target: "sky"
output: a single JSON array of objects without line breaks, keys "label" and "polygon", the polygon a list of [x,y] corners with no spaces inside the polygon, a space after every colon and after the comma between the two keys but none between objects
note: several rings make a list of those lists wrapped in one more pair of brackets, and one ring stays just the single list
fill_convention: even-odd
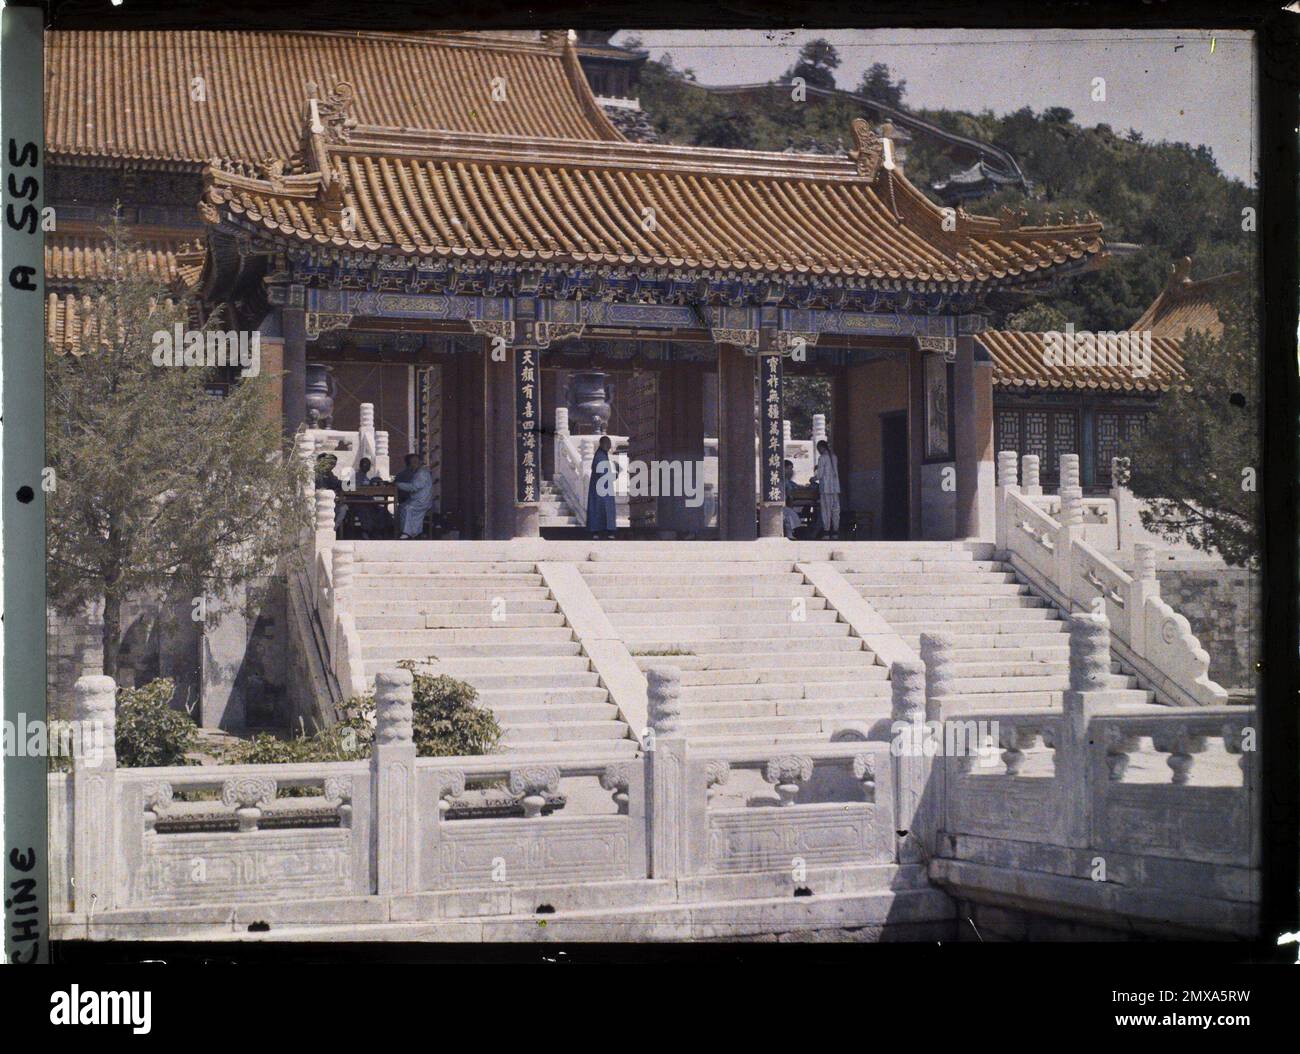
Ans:
[{"label": "sky", "polygon": [[[1180,141],[1209,146],[1224,173],[1254,185],[1257,156],[1255,123],[1253,34],[1241,32],[1134,30],[944,30],[624,31],[614,38],[614,44],[638,36],[654,60],[669,52],[677,69],[693,68],[700,83],[714,85],[762,82],[777,78],[791,66],[804,42],[822,36],[836,46],[842,64],[835,72],[838,87],[853,88],[869,65],[882,61],[907,82],[903,105],[912,108],[942,108],[1007,113],[1028,105],[1037,112],[1052,106],[1066,106],[1085,127],[1106,122],[1120,135],[1135,127],[1148,140]],[[1093,101],[1093,79],[1105,79],[1105,100]]]}]

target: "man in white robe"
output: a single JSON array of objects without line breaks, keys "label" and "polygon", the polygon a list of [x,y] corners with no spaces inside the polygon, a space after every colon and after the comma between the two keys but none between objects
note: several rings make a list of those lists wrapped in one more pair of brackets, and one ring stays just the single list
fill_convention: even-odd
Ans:
[{"label": "man in white robe", "polygon": [[815,474],[819,489],[820,510],[822,526],[829,538],[837,538],[840,526],[840,502],[841,494],[837,458],[831,451],[827,440],[820,440],[817,445],[818,455]]},{"label": "man in white robe", "polygon": [[430,471],[422,465],[419,455],[413,453],[406,456],[404,471],[398,474],[395,481],[399,491],[399,539],[404,540],[417,538],[422,535],[425,516],[433,507],[433,479]]}]

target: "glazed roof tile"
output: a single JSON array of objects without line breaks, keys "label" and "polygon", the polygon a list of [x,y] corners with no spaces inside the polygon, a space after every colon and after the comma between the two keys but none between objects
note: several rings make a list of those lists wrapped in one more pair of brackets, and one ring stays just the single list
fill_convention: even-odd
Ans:
[{"label": "glazed roof tile", "polygon": [[810,273],[954,285],[1014,279],[1070,265],[1087,266],[1102,255],[1101,225],[1094,221],[1026,228],[958,211],[949,216],[895,171],[866,171],[851,159],[619,142],[586,142],[356,127],[341,144],[316,137],[313,173],[270,181],[214,169],[207,172],[206,217],[213,223],[223,218],[296,242],[355,252],[391,252],[409,256],[531,259],[769,273]]},{"label": "glazed roof tile", "polygon": [[[355,114],[362,123],[495,134],[606,140],[622,138],[593,99],[572,47],[561,33],[445,33],[431,34],[291,32],[159,31],[94,32],[56,31],[46,34],[46,137],[50,154],[85,161],[134,160],[194,164],[220,159],[255,163],[269,157],[288,158],[301,146],[303,104],[312,83],[327,95],[344,81],[356,88]],[[502,78],[504,99],[492,101],[493,79]],[[196,78],[201,78],[202,101],[196,100]]]}]

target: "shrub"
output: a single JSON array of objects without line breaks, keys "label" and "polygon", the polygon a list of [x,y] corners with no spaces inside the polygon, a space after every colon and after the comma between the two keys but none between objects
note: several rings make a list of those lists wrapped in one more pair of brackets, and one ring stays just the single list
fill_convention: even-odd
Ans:
[{"label": "shrub", "polygon": [[[413,671],[413,733],[418,755],[425,757],[487,754],[500,741],[501,729],[491,711],[477,705],[477,691],[470,685],[445,675],[434,676],[416,672],[417,663],[413,659],[397,664]],[[372,694],[351,699],[339,709],[337,723],[308,736],[303,733],[287,740],[265,732],[229,747],[220,756],[221,764],[276,764],[301,762],[362,760],[370,757],[374,731],[374,700]]]},{"label": "shrub", "polygon": [[190,764],[185,754],[195,749],[198,743],[197,727],[188,714],[172,709],[169,704],[175,690],[172,679],[157,679],[139,688],[119,688],[116,697],[116,726],[115,743],[118,765],[122,767],[152,767]]},{"label": "shrub", "polygon": [[418,662],[406,659],[397,665],[413,672],[413,731],[418,756],[426,757],[489,754],[500,741],[502,731],[492,711],[477,705],[477,692],[471,685],[445,675],[433,675],[417,672]]}]

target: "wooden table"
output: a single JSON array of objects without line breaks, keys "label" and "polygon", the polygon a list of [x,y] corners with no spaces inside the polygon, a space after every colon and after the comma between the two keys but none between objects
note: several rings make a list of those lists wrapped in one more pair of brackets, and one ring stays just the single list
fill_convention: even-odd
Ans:
[{"label": "wooden table", "polygon": [[374,485],[358,487],[352,490],[345,490],[337,495],[337,500],[349,508],[349,516],[344,522],[345,527],[349,525],[352,509],[379,506],[392,514],[395,519],[398,488],[394,482]]}]

